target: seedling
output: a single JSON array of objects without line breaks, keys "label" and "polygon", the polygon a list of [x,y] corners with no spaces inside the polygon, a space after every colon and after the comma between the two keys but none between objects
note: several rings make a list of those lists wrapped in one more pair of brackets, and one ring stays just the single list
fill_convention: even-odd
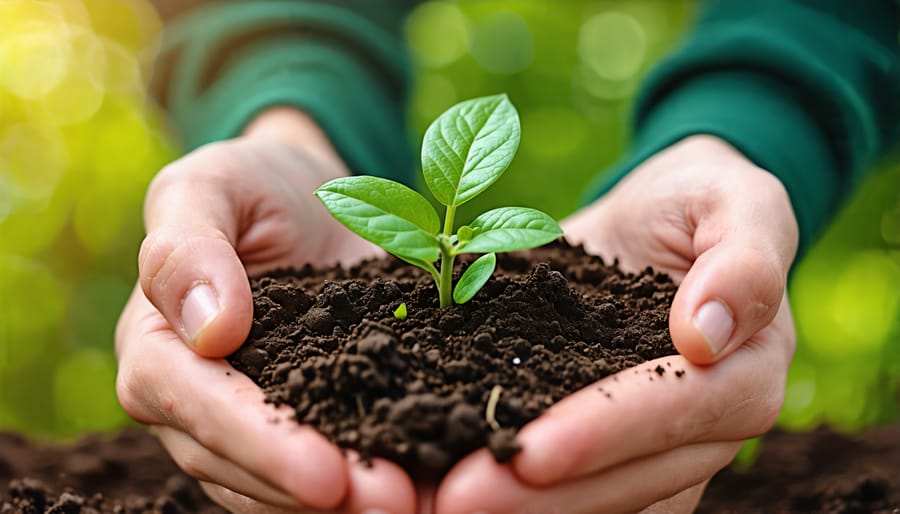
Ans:
[{"label": "seedling", "polygon": [[[315,193],[335,218],[355,233],[403,260],[427,270],[436,282],[441,307],[467,302],[483,287],[495,269],[496,253],[527,249],[547,243],[562,235],[560,227],[549,215],[534,209],[522,207],[502,207],[485,212],[453,234],[454,220],[458,207],[475,197],[499,179],[512,160],[519,145],[521,129],[518,114],[506,95],[497,95],[464,101],[447,110],[432,123],[423,138],[422,165],[425,182],[437,200],[446,207],[442,227],[438,214],[426,198],[406,186],[387,179],[368,176],[342,177],[322,185]],[[452,272],[455,257],[464,253],[484,253],[471,264],[453,287]]]},{"label": "seedling", "polygon": [[407,307],[405,302],[402,302],[393,312],[394,317],[399,320],[404,320],[407,316]]}]

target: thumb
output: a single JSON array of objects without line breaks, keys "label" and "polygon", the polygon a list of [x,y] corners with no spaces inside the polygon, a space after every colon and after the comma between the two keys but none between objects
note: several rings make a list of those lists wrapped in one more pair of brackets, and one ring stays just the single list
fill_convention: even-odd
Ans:
[{"label": "thumb", "polygon": [[246,272],[234,247],[239,225],[239,205],[221,181],[182,169],[175,173],[168,169],[161,171],[149,189],[145,205],[145,219],[147,235],[141,247],[139,259],[140,282],[143,292],[185,342],[198,354],[208,357],[223,357],[237,349],[249,334],[253,316],[252,297]]},{"label": "thumb", "polygon": [[671,307],[669,324],[673,342],[682,355],[696,364],[708,364],[718,361],[735,350],[752,336],[772,322],[781,304],[785,291],[787,275],[795,255],[797,244],[797,229],[795,217],[785,195],[773,195],[784,201],[762,202],[753,199],[721,202],[697,221],[694,239],[696,258],[680,285]]}]

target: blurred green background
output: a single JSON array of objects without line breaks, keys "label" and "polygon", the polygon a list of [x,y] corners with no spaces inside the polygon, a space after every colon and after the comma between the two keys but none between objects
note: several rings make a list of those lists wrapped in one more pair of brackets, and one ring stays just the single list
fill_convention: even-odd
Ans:
[{"label": "blurred green background", "polygon": [[[0,0],[0,427],[42,436],[65,437],[96,429],[114,429],[128,422],[114,396],[115,361],[112,347],[115,322],[136,277],[136,254],[142,236],[141,201],[147,184],[155,172],[179,153],[165,129],[164,116],[155,110],[144,93],[161,24],[146,0]],[[561,218],[574,210],[584,185],[623,154],[628,141],[627,122],[632,97],[646,71],[687,33],[696,2],[658,0],[549,2],[545,0],[429,2],[416,9],[405,27],[419,74],[410,117],[416,140],[435,116],[460,99],[507,91],[522,115],[523,139],[513,171],[459,215],[462,220],[488,205],[521,204],[542,208]],[[849,430],[898,418],[900,402],[900,165],[887,162],[862,188],[821,241],[794,272],[791,293],[800,341],[780,425],[803,430],[824,421]]]}]

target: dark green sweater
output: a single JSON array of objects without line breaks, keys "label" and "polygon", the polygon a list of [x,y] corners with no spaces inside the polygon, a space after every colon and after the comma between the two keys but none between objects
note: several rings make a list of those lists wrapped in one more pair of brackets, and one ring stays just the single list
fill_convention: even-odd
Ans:
[{"label": "dark green sweater", "polygon": [[[721,0],[707,2],[688,40],[648,76],[638,100],[634,118],[634,144],[629,154],[592,190],[595,197],[649,156],[691,134],[713,134],[730,142],[760,166],[777,175],[788,189],[801,229],[802,253],[864,173],[900,137],[900,4],[894,0]],[[253,115],[271,105],[293,105],[311,114],[329,135],[352,170],[409,181],[414,167],[403,121],[411,74],[400,31],[404,17],[415,1],[364,0],[156,0],[161,12],[170,19],[154,87],[188,148],[236,135]]]}]

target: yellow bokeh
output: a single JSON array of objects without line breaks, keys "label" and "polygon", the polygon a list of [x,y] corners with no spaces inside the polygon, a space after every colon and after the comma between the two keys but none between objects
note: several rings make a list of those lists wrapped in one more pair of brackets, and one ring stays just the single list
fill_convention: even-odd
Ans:
[{"label": "yellow bokeh", "polygon": [[24,99],[39,99],[59,85],[69,70],[70,64],[70,50],[64,37],[58,26],[47,24],[35,24],[28,30],[20,30],[5,34],[0,42],[0,67],[3,71],[0,75],[0,85],[15,96]]},{"label": "yellow bokeh", "polygon": [[[96,284],[133,284],[136,265],[132,261],[140,235],[140,201],[151,176],[174,154],[170,144],[162,140],[159,117],[146,102],[144,76],[160,30],[159,18],[145,0],[0,0],[0,390],[0,428],[10,427],[42,433],[71,434],[84,430],[119,426],[126,420],[114,396],[115,365],[111,349],[114,320],[124,300],[119,290],[114,299],[92,296],[92,305],[74,305],[75,298],[84,301],[82,277],[91,276]],[[38,358],[51,375],[24,388],[7,388],[7,382],[31,369]],[[52,427],[45,415],[49,404],[56,418]]]},{"label": "yellow bokeh", "polygon": [[69,163],[65,142],[61,133],[53,126],[36,122],[27,122],[12,125],[0,126],[0,171],[5,177],[16,196],[28,199],[48,198],[61,179]]},{"label": "yellow bokeh", "polygon": [[146,0],[83,0],[84,5],[90,17],[92,26],[95,32],[117,42],[127,48],[130,53],[137,55],[143,53],[158,37],[161,30],[161,23],[155,11]]}]

